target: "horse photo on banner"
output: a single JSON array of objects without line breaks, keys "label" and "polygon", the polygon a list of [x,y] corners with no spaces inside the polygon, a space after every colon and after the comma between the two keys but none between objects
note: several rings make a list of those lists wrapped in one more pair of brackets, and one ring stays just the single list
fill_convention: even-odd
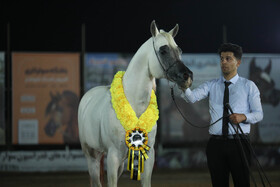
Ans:
[{"label": "horse photo on banner", "polygon": [[77,113],[80,95],[80,53],[12,53],[12,87],[13,93],[12,97],[13,109],[12,125],[13,124],[12,140],[13,144],[79,144],[78,130]]},{"label": "horse photo on banner", "polygon": [[251,137],[253,142],[268,143],[279,143],[280,141],[280,85],[280,78],[279,74],[280,66],[280,55],[266,54],[244,54],[242,58],[242,62],[240,66],[239,71],[240,76],[246,77],[251,80],[256,84],[260,91],[262,107],[263,107],[264,116],[263,120],[256,125],[251,125]]}]

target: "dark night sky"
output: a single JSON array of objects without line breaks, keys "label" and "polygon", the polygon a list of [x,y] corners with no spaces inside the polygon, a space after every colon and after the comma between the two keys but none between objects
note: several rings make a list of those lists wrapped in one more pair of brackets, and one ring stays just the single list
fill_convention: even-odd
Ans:
[{"label": "dark night sky", "polygon": [[180,27],[179,33],[176,37],[177,44],[182,48],[184,53],[215,53],[223,40],[223,24],[227,29],[227,38],[228,42],[237,43],[243,47],[244,52],[249,53],[280,53],[280,1],[276,0],[256,1],[242,0],[229,1],[223,0],[216,1],[184,0],[159,1],[145,0],[132,0],[128,1],[124,0],[96,1],[98,0],[86,1],[15,1],[11,0],[7,1],[1,1],[0,12],[0,50],[6,50],[6,28],[8,21],[10,24],[11,51],[81,51],[81,24],[85,22],[86,28],[86,52],[115,52],[134,53],[150,36],[150,24],[152,20],[156,20],[158,27],[168,31],[178,23]]}]

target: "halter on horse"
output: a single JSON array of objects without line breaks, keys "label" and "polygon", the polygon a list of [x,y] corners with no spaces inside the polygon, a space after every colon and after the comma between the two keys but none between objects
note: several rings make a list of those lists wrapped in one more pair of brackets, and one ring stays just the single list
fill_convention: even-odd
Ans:
[{"label": "halter on horse", "polygon": [[[108,186],[113,187],[117,186],[118,177],[122,174],[124,167],[124,162],[128,155],[128,148],[125,142],[126,132],[116,115],[115,111],[112,106],[111,97],[110,86],[100,86],[91,89],[84,95],[80,103],[78,112],[79,130],[79,134],[81,145],[87,159],[89,172],[92,186],[101,186],[100,177],[100,161],[104,153],[107,153],[107,170]],[[133,57],[122,79],[123,89],[127,100],[138,118],[146,111],[150,101],[154,79],[166,78],[175,83],[181,87],[189,87],[192,82],[192,72],[181,62],[181,51],[175,42],[174,39],[178,31],[178,25],[168,32],[158,30],[154,20],[151,24],[151,31],[152,37],[141,46]],[[148,142],[147,144],[150,148],[148,154],[149,159],[145,160],[144,171],[141,175],[141,185],[147,187],[151,186],[151,178],[154,161],[154,146],[157,126],[156,123],[148,134]]]}]

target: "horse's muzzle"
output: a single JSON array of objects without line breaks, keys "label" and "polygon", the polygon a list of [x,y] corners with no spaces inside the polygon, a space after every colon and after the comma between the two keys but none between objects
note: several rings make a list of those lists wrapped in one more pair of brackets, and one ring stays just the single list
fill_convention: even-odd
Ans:
[{"label": "horse's muzzle", "polygon": [[191,87],[193,79],[193,72],[191,71],[187,68],[188,70],[188,72],[185,72],[184,75],[185,84],[185,88],[187,88]]},{"label": "horse's muzzle", "polygon": [[168,77],[167,78],[173,82],[175,82],[180,88],[184,88],[185,89],[191,86],[192,85],[193,77],[193,73],[189,68],[184,65],[182,61],[177,61],[175,65],[171,68],[169,70],[167,74]]},{"label": "horse's muzzle", "polygon": [[179,77],[180,77],[177,83],[180,87],[185,89],[191,87],[193,79],[193,72],[187,67],[182,63],[184,62],[180,62],[179,64],[178,62],[179,73]]}]

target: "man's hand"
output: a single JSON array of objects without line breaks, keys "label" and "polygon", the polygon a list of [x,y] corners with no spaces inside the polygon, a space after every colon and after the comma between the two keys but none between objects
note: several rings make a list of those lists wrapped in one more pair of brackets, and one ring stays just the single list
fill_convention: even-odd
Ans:
[{"label": "man's hand", "polygon": [[181,91],[182,90],[183,93],[184,91],[184,94],[187,88],[181,87],[180,86],[178,87]]},{"label": "man's hand", "polygon": [[188,85],[178,85],[178,88],[184,92],[185,92],[188,87],[186,86]]},{"label": "man's hand", "polygon": [[234,124],[238,124],[242,122],[246,121],[247,118],[246,117],[244,114],[240,114],[234,113],[229,116],[229,120]]}]

